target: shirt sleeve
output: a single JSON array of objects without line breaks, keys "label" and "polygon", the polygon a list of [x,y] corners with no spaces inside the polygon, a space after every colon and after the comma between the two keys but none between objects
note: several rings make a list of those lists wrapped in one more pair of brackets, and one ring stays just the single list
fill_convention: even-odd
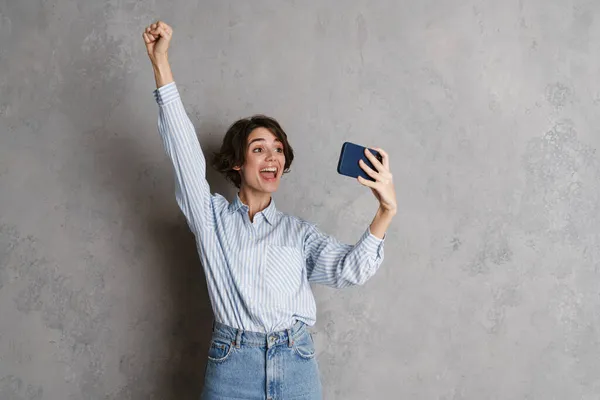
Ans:
[{"label": "shirt sleeve", "polygon": [[383,246],[385,237],[380,239],[371,234],[368,228],[354,246],[341,243],[333,237],[325,234],[313,225],[310,225],[304,241],[304,250],[307,268],[307,275],[310,282],[337,288],[363,284],[375,274],[384,258]]},{"label": "shirt sleeve", "polygon": [[175,174],[176,200],[187,221],[192,232],[197,235],[203,227],[208,227],[212,224],[210,190],[206,177],[206,162],[196,134],[195,129],[185,110],[175,82],[172,82],[154,90],[154,96],[159,108],[158,123],[158,130],[163,142],[165,150],[173,165]]}]

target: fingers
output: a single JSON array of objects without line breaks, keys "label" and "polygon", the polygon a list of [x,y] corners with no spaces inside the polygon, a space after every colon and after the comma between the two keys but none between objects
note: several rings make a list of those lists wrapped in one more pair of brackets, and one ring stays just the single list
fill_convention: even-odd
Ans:
[{"label": "fingers", "polygon": [[172,28],[167,24],[162,21],[157,21],[157,26],[163,28],[167,33],[171,33],[172,32]]},{"label": "fingers", "polygon": [[382,171],[384,167],[383,165],[375,156],[370,150],[371,149],[366,148],[365,150],[365,154],[369,160],[374,166],[377,170],[381,172]]},{"label": "fingers", "polygon": [[155,29],[151,31],[151,35],[152,34],[156,37],[163,37],[167,39],[169,39],[171,38],[171,34],[166,31],[165,28],[159,26]]},{"label": "fingers", "polygon": [[381,163],[367,148],[365,151],[366,156],[377,170],[378,174],[377,182],[378,181],[385,183],[392,182],[393,177],[389,169],[389,155],[385,151],[380,148],[372,148],[379,152],[382,158]]},{"label": "fingers", "polygon": [[172,28],[167,24],[161,21],[157,21],[157,22],[150,24],[145,30],[146,35],[150,38],[154,40],[158,39],[160,37],[164,37],[170,39],[173,32]]},{"label": "fingers", "polygon": [[155,41],[156,39],[157,38],[153,35],[152,35],[150,26],[148,26],[143,33],[142,36],[146,44],[149,44]]},{"label": "fingers", "polygon": [[373,148],[382,154],[382,162],[379,161],[370,151],[366,150],[365,151],[366,156],[376,169],[371,168],[362,160],[359,161],[359,164],[364,171],[372,178],[378,183],[386,185],[393,182],[393,177],[389,169],[389,155],[384,151],[378,148]]},{"label": "fingers", "polygon": [[142,35],[146,44],[149,44],[156,41],[159,37],[158,35],[153,34],[154,30],[150,27],[152,26],[148,26],[143,33],[143,35]]},{"label": "fingers", "polygon": [[157,21],[157,22],[151,25],[153,31],[154,30],[159,30],[163,32],[168,35],[171,35],[172,33],[172,28],[167,24],[162,21]]},{"label": "fingers", "polygon": [[382,162],[385,168],[389,170],[389,156],[387,152],[380,148],[373,148],[381,154],[382,158]]},{"label": "fingers", "polygon": [[377,182],[374,182],[364,178],[362,176],[358,176],[358,182],[364,186],[374,189],[377,187]]},{"label": "fingers", "polygon": [[361,158],[359,161],[360,168],[361,167],[369,176],[377,181],[379,181],[382,179],[381,178],[378,172],[369,167]]}]

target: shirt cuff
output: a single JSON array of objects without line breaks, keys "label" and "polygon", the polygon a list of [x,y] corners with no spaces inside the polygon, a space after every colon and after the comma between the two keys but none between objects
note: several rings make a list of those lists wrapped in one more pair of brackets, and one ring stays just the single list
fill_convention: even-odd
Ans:
[{"label": "shirt cuff", "polygon": [[158,88],[153,91],[154,97],[159,106],[162,106],[171,102],[179,98],[180,96],[175,82],[171,82]]},{"label": "shirt cuff", "polygon": [[386,234],[383,239],[381,239],[375,236],[370,232],[370,228],[367,228],[361,239],[362,244],[369,253],[377,255],[377,258],[383,258],[383,248],[385,240]]}]

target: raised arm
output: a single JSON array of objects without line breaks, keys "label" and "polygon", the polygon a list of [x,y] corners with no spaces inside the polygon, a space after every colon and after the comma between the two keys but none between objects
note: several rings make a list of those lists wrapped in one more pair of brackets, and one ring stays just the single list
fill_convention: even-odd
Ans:
[{"label": "raised arm", "polygon": [[157,88],[154,92],[155,99],[159,107],[158,129],[166,151],[174,167],[176,188],[176,199],[179,206],[186,218],[192,232],[197,235],[203,229],[208,228],[212,225],[210,188],[206,180],[206,162],[193,125],[185,110],[173,77],[168,58],[168,49],[172,34],[172,28],[163,22],[159,21],[147,27],[143,34],[148,54],[153,67]]},{"label": "raised arm", "polygon": [[352,285],[359,285],[365,283],[378,269],[383,259],[383,246],[385,235],[397,210],[396,195],[392,175],[390,171],[389,156],[383,149],[375,148],[382,156],[381,162],[366,148],[365,153],[377,170],[370,169],[361,159],[360,165],[374,181],[367,180],[361,177],[357,178],[360,183],[370,188],[379,202],[379,206],[373,221],[357,243],[353,246],[342,244],[332,237],[320,232],[315,226],[310,226],[304,238],[304,250],[307,266],[307,275],[309,281],[339,288]]},{"label": "raised arm", "polygon": [[309,225],[304,240],[304,252],[306,260],[308,281],[336,288],[363,284],[374,275],[383,260],[384,255],[383,248],[384,240],[375,237],[368,228],[357,243],[353,246],[341,243],[337,239],[322,232],[313,225]]}]

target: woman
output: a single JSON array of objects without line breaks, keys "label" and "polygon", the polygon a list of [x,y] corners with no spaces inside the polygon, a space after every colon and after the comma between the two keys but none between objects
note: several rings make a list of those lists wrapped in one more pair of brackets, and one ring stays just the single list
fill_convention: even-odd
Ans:
[{"label": "woman", "polygon": [[203,266],[215,319],[205,375],[203,399],[321,399],[321,386],[312,337],[305,327],[314,325],[316,318],[316,305],[309,283],[314,282],[338,288],[362,284],[376,272],[383,258],[383,237],[396,211],[396,197],[387,153],[377,148],[383,157],[381,163],[369,152],[365,152],[377,170],[370,169],[364,162],[360,165],[375,181],[358,178],[361,184],[370,187],[380,204],[375,217],[355,246],[345,245],[319,231],[314,225],[278,211],[270,195],[277,190],[283,173],[288,171],[293,159],[293,151],[281,126],[271,117],[257,116],[237,121],[228,129],[219,153],[215,155],[213,165],[227,177],[240,191],[231,204],[220,194],[211,194],[205,176],[206,163],[193,126],[185,111],[170,69],[167,52],[172,35],[172,28],[159,20],[145,29],[143,36],[154,71],[157,89],[153,92],[159,107],[158,128],[168,155],[174,166],[176,178],[176,199],[195,237]]}]

